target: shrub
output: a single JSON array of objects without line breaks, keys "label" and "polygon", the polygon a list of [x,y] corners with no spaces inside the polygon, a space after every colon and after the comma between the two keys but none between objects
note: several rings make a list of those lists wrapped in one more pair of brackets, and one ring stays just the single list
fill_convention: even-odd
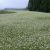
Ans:
[{"label": "shrub", "polygon": [[0,14],[4,14],[11,13],[17,13],[12,11],[1,10],[0,9]]}]

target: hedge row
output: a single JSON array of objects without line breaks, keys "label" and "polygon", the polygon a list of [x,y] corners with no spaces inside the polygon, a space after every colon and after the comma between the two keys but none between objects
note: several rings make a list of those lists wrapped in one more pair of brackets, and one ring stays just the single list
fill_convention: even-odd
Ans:
[{"label": "hedge row", "polygon": [[3,10],[0,10],[0,14],[4,14],[11,13],[17,13],[15,12]]}]

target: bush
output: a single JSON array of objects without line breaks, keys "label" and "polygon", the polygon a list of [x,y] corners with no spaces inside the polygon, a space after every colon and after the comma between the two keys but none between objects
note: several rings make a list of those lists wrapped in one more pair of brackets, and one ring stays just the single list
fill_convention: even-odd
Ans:
[{"label": "bush", "polygon": [[1,10],[0,9],[0,14],[4,14],[11,13],[17,13],[12,11]]}]

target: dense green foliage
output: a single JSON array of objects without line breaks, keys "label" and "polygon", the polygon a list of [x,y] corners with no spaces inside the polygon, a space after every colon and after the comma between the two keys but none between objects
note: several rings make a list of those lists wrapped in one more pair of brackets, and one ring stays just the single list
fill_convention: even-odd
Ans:
[{"label": "dense green foliage", "polygon": [[49,12],[50,12],[50,0],[29,0],[28,9],[32,11],[36,11],[34,10],[38,11]]},{"label": "dense green foliage", "polygon": [[22,11],[20,12],[19,10],[19,12],[12,14],[0,14],[0,50],[50,50],[50,14],[48,13],[32,12],[26,11]]}]

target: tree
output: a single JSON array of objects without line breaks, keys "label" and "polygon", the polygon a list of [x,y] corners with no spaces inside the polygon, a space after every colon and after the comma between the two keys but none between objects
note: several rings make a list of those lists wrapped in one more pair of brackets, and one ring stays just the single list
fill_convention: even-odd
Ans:
[{"label": "tree", "polygon": [[29,0],[28,7],[29,10],[32,11],[39,11],[46,12],[50,12],[50,0]]},{"label": "tree", "polygon": [[29,0],[28,7],[28,8],[31,12],[33,8],[33,0]]}]

